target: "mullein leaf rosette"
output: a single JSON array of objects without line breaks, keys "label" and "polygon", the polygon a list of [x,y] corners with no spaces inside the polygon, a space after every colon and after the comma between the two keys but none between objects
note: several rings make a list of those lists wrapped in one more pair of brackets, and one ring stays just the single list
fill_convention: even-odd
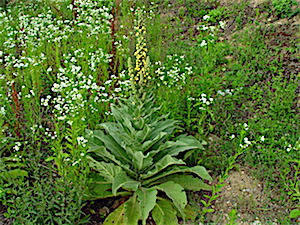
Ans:
[{"label": "mullein leaf rosette", "polygon": [[[87,192],[88,199],[96,199],[114,196],[130,196],[129,199],[107,217],[104,224],[126,224],[130,225],[137,224],[139,220],[145,225],[150,213],[158,225],[166,223],[170,224],[177,223],[177,215],[185,219],[185,208],[187,204],[187,198],[185,190],[210,190],[210,186],[203,181],[212,179],[204,167],[200,166],[188,167],[183,160],[176,158],[179,153],[197,149],[203,149],[201,143],[193,137],[189,136],[181,135],[174,141],[167,140],[175,130],[179,128],[176,121],[168,119],[164,116],[157,116],[158,108],[153,107],[154,98],[151,96],[141,99],[135,96],[132,96],[120,103],[119,107],[113,106],[111,110],[116,122],[100,123],[101,130],[87,130],[87,137],[90,148],[88,157],[90,167],[94,170]],[[120,213],[123,215],[121,219]]]}]

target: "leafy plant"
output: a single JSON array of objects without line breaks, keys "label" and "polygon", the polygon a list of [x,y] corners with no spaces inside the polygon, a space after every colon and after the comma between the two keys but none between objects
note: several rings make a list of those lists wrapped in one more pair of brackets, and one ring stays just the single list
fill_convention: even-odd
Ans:
[{"label": "leafy plant", "polygon": [[177,136],[174,141],[167,140],[177,128],[177,121],[173,120],[167,119],[167,115],[161,116],[156,115],[159,108],[153,108],[155,98],[147,96],[140,97],[132,96],[120,103],[120,107],[112,106],[111,110],[116,122],[104,123],[99,125],[104,131],[100,130],[88,131],[87,139],[90,147],[88,151],[89,166],[96,172],[91,174],[92,181],[90,182],[87,195],[89,199],[94,199],[105,198],[113,196],[131,196],[128,200],[107,217],[104,224],[128,224],[132,225],[137,224],[141,220],[144,225],[151,212],[152,217],[157,224],[178,224],[177,215],[185,220],[186,216],[185,209],[187,205],[187,198],[184,190],[198,190],[202,189],[209,190],[211,187],[202,180],[211,180],[210,176],[204,167],[200,166],[189,167],[185,165],[184,161],[176,157],[180,153],[204,148],[200,142],[193,137],[184,135]]},{"label": "leafy plant", "polygon": [[297,1],[293,0],[273,0],[272,3],[273,6],[276,13],[279,18],[283,18],[291,16],[293,14],[292,10],[292,6],[298,4]]}]

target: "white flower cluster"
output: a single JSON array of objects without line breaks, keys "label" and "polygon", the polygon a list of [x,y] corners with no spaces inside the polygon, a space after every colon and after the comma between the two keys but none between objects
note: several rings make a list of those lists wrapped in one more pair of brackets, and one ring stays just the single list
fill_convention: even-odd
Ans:
[{"label": "white flower cluster", "polygon": [[[85,1],[78,0],[74,1],[75,9],[71,3],[68,7],[69,10],[75,10],[72,12],[76,12],[77,18],[72,20],[68,19],[63,19],[55,16],[50,6],[44,8],[44,12],[40,13],[36,15],[28,13],[27,11],[38,11],[39,4],[27,3],[26,7],[16,7],[12,9],[8,8],[7,12],[0,12],[0,29],[0,36],[5,33],[6,39],[4,42],[4,48],[13,48],[17,46],[24,47],[31,46],[33,52],[34,50],[45,42],[58,43],[62,41],[68,41],[70,37],[84,34],[88,36],[97,36],[111,33],[110,25],[110,21],[113,17],[110,13],[113,5],[113,1],[104,0],[100,1],[84,0]],[[15,11],[19,9],[19,12],[14,12],[20,16],[16,19],[11,16],[11,10]],[[57,0],[53,2],[59,3]]]},{"label": "white flower cluster", "polygon": [[6,116],[6,112],[5,107],[1,107],[0,110],[0,114],[4,116],[5,114]]},{"label": "white flower cluster", "polygon": [[13,150],[16,152],[20,150],[21,144],[22,146],[21,142],[15,142],[15,145],[13,146]]},{"label": "white flower cluster", "polygon": [[244,137],[243,142],[244,143],[240,143],[240,147],[244,149],[249,147],[252,143],[253,142],[249,141],[248,137]]},{"label": "white flower cluster", "polygon": [[[78,144],[83,146],[84,147],[85,147],[87,142],[89,141],[84,138],[85,137],[79,136],[81,137],[77,137],[77,140]],[[84,155],[81,156],[83,156],[85,155],[82,153],[80,153]]]},{"label": "white flower cluster", "polygon": [[168,55],[167,58],[167,62],[163,63],[159,61],[155,63],[156,67],[155,72],[158,78],[157,86],[163,85],[169,87],[177,87],[182,90],[182,85],[186,83],[186,78],[192,74],[193,74],[192,68],[189,64],[185,62],[185,57],[184,55],[180,56],[176,54],[172,54],[174,55]]},{"label": "white flower cluster", "polygon": [[293,151],[298,151],[300,148],[300,144],[297,145],[299,146],[294,146],[290,144],[287,145],[285,150],[288,152]]},{"label": "white flower cluster", "polygon": [[[83,120],[85,120],[85,113],[94,113],[98,111],[98,105],[103,102],[113,102],[120,98],[130,88],[130,81],[126,79],[125,71],[121,72],[118,77],[113,75],[101,85],[97,81],[98,72],[97,68],[99,63],[107,63],[110,59],[110,55],[103,53],[102,49],[99,49],[95,52],[85,53],[84,49],[77,49],[72,52],[62,56],[65,58],[64,62],[65,68],[60,67],[56,75],[57,81],[51,86],[51,91],[56,94],[52,95],[54,96],[48,95],[41,99],[41,105],[47,107],[50,105],[53,106],[52,112],[58,120],[66,121],[70,124],[72,124],[73,117],[78,116]],[[53,75],[53,68],[48,68],[47,72]],[[86,66],[83,62],[88,61],[88,68],[82,69]],[[85,75],[88,71],[92,74]]]},{"label": "white flower cluster", "polygon": [[212,24],[210,21],[211,17],[209,15],[205,15],[204,17],[203,15],[203,22],[197,25],[195,25],[196,30],[200,31],[199,39],[198,42],[200,47],[202,47],[207,46],[209,42],[215,42],[217,34],[217,32],[221,29],[225,29],[226,24],[224,21],[220,21],[216,24]]},{"label": "white flower cluster", "polygon": [[211,97],[207,96],[207,94],[203,93],[201,93],[200,97],[197,98],[189,96],[187,99],[188,101],[192,102],[194,107],[198,107],[199,110],[207,110],[207,107],[211,105],[213,103],[214,99]]},{"label": "white flower cluster", "polygon": [[222,90],[218,90],[217,93],[218,94],[222,96],[228,95],[232,95],[233,89],[225,89],[224,91]]}]

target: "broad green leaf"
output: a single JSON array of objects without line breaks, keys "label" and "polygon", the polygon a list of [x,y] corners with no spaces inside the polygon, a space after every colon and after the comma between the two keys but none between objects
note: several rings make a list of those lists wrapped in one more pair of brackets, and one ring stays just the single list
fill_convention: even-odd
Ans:
[{"label": "broad green leaf", "polygon": [[300,217],[300,210],[298,209],[293,209],[290,213],[289,217],[292,218],[296,218]]},{"label": "broad green leaf", "polygon": [[103,177],[108,181],[112,183],[113,183],[114,179],[118,174],[122,172],[122,168],[112,163],[108,163],[101,161],[100,163],[92,158],[93,157],[87,156],[87,158],[89,162],[90,167],[97,171],[99,174],[99,175]]},{"label": "broad green leaf", "polygon": [[126,225],[124,220],[125,220],[124,214],[125,212],[125,207],[124,203],[111,213],[108,215],[103,224],[104,225]]},{"label": "broad green leaf", "polygon": [[132,163],[136,170],[141,171],[143,167],[143,163],[145,158],[146,158],[143,153],[144,152],[138,151],[136,151],[133,155]]},{"label": "broad green leaf", "polygon": [[152,166],[155,169],[152,169],[148,172],[147,173],[142,175],[141,177],[142,179],[146,179],[158,173],[168,167],[172,165],[183,165],[186,163],[180,159],[177,159],[169,155],[166,155],[160,160]]},{"label": "broad green leaf", "polygon": [[138,118],[133,118],[133,124],[135,129],[140,131],[143,130],[143,129],[145,125],[145,121],[143,117],[136,117]]},{"label": "broad green leaf", "polygon": [[142,188],[142,187],[138,189],[136,193],[137,195],[138,200],[140,204],[141,212],[141,216],[143,225],[147,224],[146,223],[146,219],[148,218],[149,214],[154,207],[156,203],[156,199],[157,191],[155,188]]},{"label": "broad green leaf", "polygon": [[104,146],[99,146],[99,148],[98,149],[94,148],[93,150],[89,149],[88,152],[93,152],[98,156],[100,157],[106,161],[108,161],[112,162],[117,165],[121,167],[129,174],[133,176],[135,173],[131,170],[130,169],[128,164],[124,164],[124,162],[122,162],[116,159],[116,157],[108,151],[107,150]]},{"label": "broad green leaf", "polygon": [[141,217],[141,208],[139,203],[137,200],[137,196],[135,195],[128,200],[124,203],[125,207],[125,221],[124,225],[138,225],[138,221]]},{"label": "broad green leaf", "polygon": [[172,120],[166,120],[162,121],[159,121],[159,122],[155,124],[155,128],[149,135],[149,139],[153,139],[154,138],[161,132],[167,132],[165,133],[170,134],[177,128],[176,123],[177,125],[178,121]]},{"label": "broad green leaf", "polygon": [[162,184],[155,186],[157,189],[162,191],[166,193],[167,196],[171,199],[173,203],[181,214],[184,219],[185,217],[184,209],[187,204],[187,197],[183,187],[181,185],[177,184],[172,181],[169,181]]},{"label": "broad green leaf", "polygon": [[[140,141],[138,142],[143,143],[148,137],[148,136],[152,129],[147,125],[145,125],[145,127],[141,130],[137,132],[135,137],[137,141]],[[144,147],[143,150],[144,152]]]},{"label": "broad green leaf", "polygon": [[96,131],[93,131],[93,137],[97,138],[103,142],[105,146],[117,159],[125,162],[126,163],[130,163],[131,160],[130,159],[122,147],[109,135],[105,135],[102,131],[98,130],[94,130]]},{"label": "broad green leaf", "polygon": [[174,141],[169,141],[159,147],[160,152],[155,156],[158,158],[160,158],[167,154],[171,155],[172,156],[176,156],[181,152],[182,152],[193,149],[203,149],[203,145],[195,138],[191,136],[187,136],[181,135],[177,141],[173,142]]},{"label": "broad green leaf", "polygon": [[144,152],[149,151],[149,149],[159,142],[165,139],[168,134],[165,132],[159,132],[161,133],[157,133],[159,134],[150,140],[146,141],[142,144],[142,151]]},{"label": "broad green leaf", "polygon": [[172,204],[168,201],[158,201],[153,210],[152,211],[152,217],[156,223],[156,225],[178,225],[178,222],[176,214],[177,214],[176,210],[172,207]]},{"label": "broad green leaf", "polygon": [[184,174],[174,174],[160,179],[151,184],[158,184],[169,181],[172,181],[178,184],[179,184],[186,190],[198,191],[203,190],[210,190],[212,189],[211,186],[205,183],[199,178],[193,177],[192,175]]},{"label": "broad green leaf", "polygon": [[196,166],[189,168],[190,167],[186,167],[184,170],[186,171],[184,172],[190,172],[195,174],[204,179],[209,180],[207,181],[212,181],[212,180],[211,176],[210,176],[205,168],[206,167],[200,166]]},{"label": "broad green leaf", "polygon": [[140,182],[134,180],[127,176],[125,172],[123,171],[121,171],[115,176],[113,181],[112,184],[112,192],[115,196],[117,193],[118,189],[122,187],[126,188],[126,190],[135,191],[137,190],[140,185]]},{"label": "broad green leaf", "polygon": [[103,198],[114,197],[113,193],[109,190],[111,188],[111,184],[110,183],[102,182],[104,183],[96,182],[90,182],[87,186],[86,190],[85,191],[85,199],[90,200],[102,199]]},{"label": "broad green leaf", "polygon": [[186,166],[180,166],[176,167],[173,167],[169,170],[167,170],[157,174],[151,178],[147,177],[148,179],[143,182],[144,185],[151,185],[155,181],[164,177],[177,173],[184,173],[188,172],[193,173],[204,179],[211,181],[212,181],[212,179],[204,167],[200,166],[197,166],[190,168]]}]

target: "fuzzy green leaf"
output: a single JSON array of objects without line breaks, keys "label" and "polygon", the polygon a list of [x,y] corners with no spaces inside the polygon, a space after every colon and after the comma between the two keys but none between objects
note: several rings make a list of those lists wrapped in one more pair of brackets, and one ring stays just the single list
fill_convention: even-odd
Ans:
[{"label": "fuzzy green leaf", "polygon": [[185,162],[179,159],[177,159],[169,155],[167,155],[163,157],[163,158],[153,165],[154,169],[151,170],[141,176],[142,179],[146,179],[152,176],[153,176],[166,168],[172,165],[184,165],[185,163]]},{"label": "fuzzy green leaf", "polygon": [[212,189],[211,186],[205,183],[200,179],[187,174],[174,174],[160,179],[156,181],[155,180],[155,184],[158,184],[169,181],[172,181],[178,184],[179,184],[186,190],[198,191],[203,190],[210,190]]},{"label": "fuzzy green leaf", "polygon": [[176,210],[172,207],[172,204],[168,201],[158,201],[153,210],[152,211],[152,216],[157,225],[178,225],[178,222],[176,214],[177,214]]},{"label": "fuzzy green leaf", "polygon": [[124,213],[125,219],[125,225],[137,225],[139,220],[141,216],[141,208],[139,203],[137,200],[137,196],[135,195],[128,200],[124,203],[125,205],[125,215]]},{"label": "fuzzy green leaf", "polygon": [[143,224],[144,225],[146,224],[146,220],[148,217],[150,212],[154,207],[156,203],[156,199],[157,191],[155,188],[141,188],[136,192],[141,209],[141,216]]},{"label": "fuzzy green leaf", "polygon": [[93,150],[91,149],[88,150],[88,152],[92,152],[106,161],[108,161],[112,162],[121,167],[128,173],[131,175],[132,175],[136,174],[131,170],[130,169],[128,164],[124,164],[124,163],[116,159],[116,157],[108,151],[107,150],[104,146],[100,146],[96,149],[95,147]]},{"label": "fuzzy green leaf", "polygon": [[123,187],[127,190],[134,191],[136,191],[140,185],[140,182],[134,180],[127,176],[125,172],[123,171],[121,171],[115,176],[113,181],[112,184],[112,192],[115,196],[116,195],[119,188]]},{"label": "fuzzy green leaf", "polygon": [[160,142],[164,139],[165,139],[168,134],[165,132],[159,132],[161,133],[157,133],[159,134],[150,140],[146,141],[142,144],[142,148],[143,152],[148,151],[149,151],[149,149],[159,142]]},{"label": "fuzzy green leaf", "polygon": [[100,176],[104,177],[106,180],[112,183],[113,183],[114,179],[118,174],[122,172],[122,168],[112,163],[107,163],[102,161],[100,162],[93,159],[92,157],[88,156],[87,157],[90,167],[97,171],[98,172]]},{"label": "fuzzy green leaf", "polygon": [[128,156],[122,147],[109,135],[105,135],[102,131],[98,130],[94,130],[96,131],[93,131],[93,137],[98,139],[103,142],[105,146],[117,159],[122,161],[126,163],[126,164],[131,162],[130,158]]},{"label": "fuzzy green leaf", "polygon": [[135,151],[137,152],[134,152],[133,156],[132,163],[136,170],[137,169],[138,171],[142,170],[143,166],[143,163],[145,158],[144,154],[140,151]]},{"label": "fuzzy green leaf", "polygon": [[159,147],[160,152],[155,156],[158,158],[160,158],[167,154],[172,156],[176,156],[181,152],[194,149],[203,149],[203,145],[195,138],[191,136],[187,136],[181,135],[177,141],[173,142],[174,141],[169,141],[165,143]]},{"label": "fuzzy green leaf", "polygon": [[[188,172],[193,173],[204,179],[211,181],[212,181],[212,179],[204,167],[200,166],[197,166],[190,168],[186,166],[181,166],[179,167],[173,167],[170,169],[157,174],[154,175],[156,176],[150,177],[152,178],[148,177],[146,178],[148,179],[143,182],[144,185],[150,185],[160,179],[176,173],[184,173]],[[147,176],[147,174],[146,174],[143,176],[141,177]]]},{"label": "fuzzy green leaf", "polygon": [[172,120],[163,120],[165,121],[160,121],[155,124],[155,128],[149,135],[149,139],[153,139],[161,132],[167,132],[165,133],[170,134],[177,128],[176,123],[177,125],[178,121]]},{"label": "fuzzy green leaf", "polygon": [[[148,137],[148,136],[152,129],[147,125],[145,125],[145,127],[141,130],[137,132],[135,137],[137,141],[140,141],[138,142],[143,143]],[[144,149],[143,147],[142,149]]]},{"label": "fuzzy green leaf", "polygon": [[[104,225],[126,225],[124,220],[125,220],[124,214],[126,210],[125,209],[125,203],[124,203],[111,213],[108,215],[103,224]],[[132,224],[127,224],[130,225]]]},{"label": "fuzzy green leaf", "polygon": [[171,199],[175,206],[181,214],[184,219],[185,217],[184,209],[187,204],[187,197],[183,187],[181,185],[177,184],[172,181],[167,181],[169,182],[166,182],[157,186],[155,186],[157,189],[162,191],[166,193],[167,196]]},{"label": "fuzzy green leaf", "polygon": [[190,172],[195,174],[204,179],[209,180],[207,181],[212,181],[212,179],[210,175],[208,173],[206,169],[202,166],[196,166],[194,167],[189,168],[187,166],[184,170],[186,171],[184,172]]}]

